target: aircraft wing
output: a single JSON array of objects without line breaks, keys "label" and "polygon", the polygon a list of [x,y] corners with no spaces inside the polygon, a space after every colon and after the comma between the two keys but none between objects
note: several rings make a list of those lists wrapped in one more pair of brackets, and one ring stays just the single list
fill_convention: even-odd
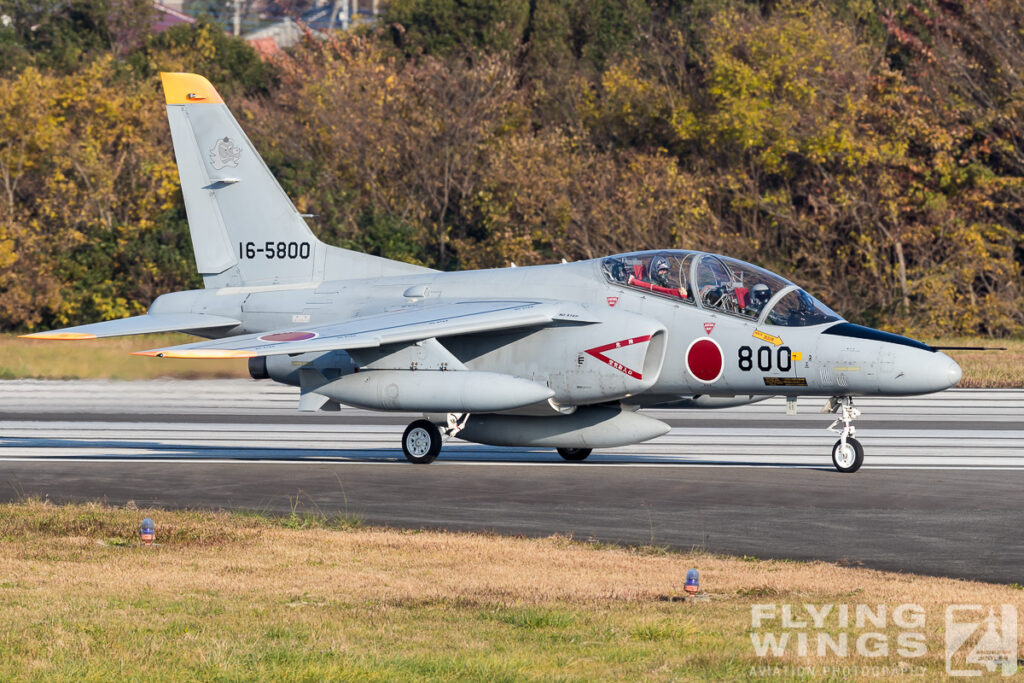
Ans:
[{"label": "aircraft wing", "polygon": [[110,337],[167,332],[185,332],[218,328],[229,328],[241,324],[239,320],[222,316],[188,313],[168,313],[166,314],[149,314],[24,335],[25,338],[49,340],[80,340]]},{"label": "aircraft wing", "polygon": [[411,304],[400,309],[328,324],[289,328],[257,334],[236,336],[222,339],[138,352],[135,354],[171,358],[237,358],[377,347],[385,344],[413,342],[431,338],[545,325],[557,320],[584,323],[597,322],[578,305],[552,301],[526,300],[461,300],[436,304]]}]

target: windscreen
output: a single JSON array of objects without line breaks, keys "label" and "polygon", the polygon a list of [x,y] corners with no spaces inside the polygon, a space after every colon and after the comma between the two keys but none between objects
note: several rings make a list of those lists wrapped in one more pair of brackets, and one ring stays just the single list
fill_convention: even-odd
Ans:
[{"label": "windscreen", "polygon": [[795,327],[816,325],[826,323],[840,321],[841,317],[802,289],[796,289],[783,296],[772,308],[765,319],[766,323],[774,325]]},{"label": "windscreen", "polygon": [[[773,296],[792,283],[767,270],[733,258],[705,255],[698,269],[698,281],[703,273],[714,273],[725,267],[727,274],[723,283],[720,274],[711,289],[702,300],[707,307],[735,313],[753,319],[757,319]],[[705,260],[709,263],[709,267],[705,268]]]}]

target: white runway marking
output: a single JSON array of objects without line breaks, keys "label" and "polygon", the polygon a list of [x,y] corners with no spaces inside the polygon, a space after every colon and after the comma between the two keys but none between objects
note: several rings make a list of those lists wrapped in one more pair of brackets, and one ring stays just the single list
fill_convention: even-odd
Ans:
[{"label": "white runway marking", "polygon": [[[164,381],[142,382],[72,382],[0,381],[0,433],[0,461],[54,461],[203,463],[307,463],[312,464],[405,463],[398,445],[405,422],[416,416],[395,419],[402,424],[364,425],[359,420],[382,414],[348,409],[332,414],[335,420],[302,425],[274,419],[295,414],[297,389],[247,380],[197,381]],[[866,450],[865,468],[1024,470],[1024,391],[955,390],[924,397],[858,400],[865,419],[885,420],[882,427],[860,428],[858,435]],[[816,414],[822,400],[801,399],[799,420],[787,418],[783,399],[772,399],[758,404],[719,411],[646,411],[662,419],[699,418],[705,426],[676,428],[664,436],[644,444],[596,451],[586,464],[643,467],[647,466],[830,468],[834,436],[825,431],[832,416]],[[488,447],[452,440],[445,446],[437,465],[546,465],[571,466],[550,449]],[[222,415],[222,421],[189,423],[189,416],[199,419]],[[972,428],[949,429],[942,424],[972,422]],[[751,428],[744,423],[769,420],[772,426]],[[90,414],[119,417],[91,420]]]}]

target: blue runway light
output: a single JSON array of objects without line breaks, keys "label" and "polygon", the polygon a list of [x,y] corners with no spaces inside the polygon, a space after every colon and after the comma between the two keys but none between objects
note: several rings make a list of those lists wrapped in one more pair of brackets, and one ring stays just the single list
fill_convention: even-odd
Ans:
[{"label": "blue runway light", "polygon": [[152,519],[147,518],[142,521],[140,528],[140,539],[147,546],[152,544],[155,539],[155,525]]},{"label": "blue runway light", "polygon": [[687,571],[684,589],[689,595],[694,595],[700,590],[699,581],[699,573],[697,569],[691,569]]}]

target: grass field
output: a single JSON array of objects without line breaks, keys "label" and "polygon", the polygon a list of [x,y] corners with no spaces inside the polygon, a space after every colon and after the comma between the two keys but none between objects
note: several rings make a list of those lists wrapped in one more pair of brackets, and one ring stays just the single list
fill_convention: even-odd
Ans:
[{"label": "grass field", "polygon": [[1024,388],[1024,339],[995,340],[980,338],[944,338],[925,340],[929,343],[938,346],[970,346],[1001,347],[1006,349],[999,351],[945,351],[961,365],[964,374],[959,386],[967,388]]},{"label": "grass field", "polygon": [[[83,341],[47,341],[20,339],[13,335],[0,335],[0,379],[31,378],[48,379],[97,378],[126,380],[162,377],[195,378],[249,377],[245,360],[198,360],[160,359],[129,355],[133,351],[186,343],[197,338],[178,334],[165,334]],[[947,352],[965,369],[961,387],[1024,387],[1024,340],[993,340],[973,338],[928,339],[931,344],[946,346],[989,346],[1006,347],[1007,351],[951,351]]]},{"label": "grass field", "polygon": [[246,360],[170,360],[130,355],[134,351],[157,348],[197,341],[197,337],[181,334],[164,334],[79,341],[48,341],[18,338],[15,334],[0,335],[0,379],[32,378],[37,379],[75,379],[96,378],[122,380],[136,380],[170,377],[187,379],[249,377]]},{"label": "grass field", "polygon": [[[1024,592],[1014,587],[896,574],[827,564],[733,559],[700,552],[675,553],[656,548],[622,549],[557,537],[530,539],[467,534],[364,528],[354,519],[295,514],[279,519],[250,515],[113,508],[99,505],[56,506],[30,501],[0,507],[0,679],[51,680],[669,680],[808,679],[796,667],[814,667],[813,679],[877,679],[882,667],[904,671],[914,680],[933,680],[944,671],[943,611],[950,602],[1024,606]],[[785,631],[778,618],[787,603],[799,614],[804,605],[867,605],[877,618],[879,604],[891,611],[882,626],[824,620],[822,630],[838,641],[845,632],[850,644],[847,656],[816,656],[813,627],[810,656],[800,657],[791,646],[783,656],[756,656],[751,635]],[[910,629],[920,634],[921,652],[901,655],[897,644],[906,627],[892,611],[906,602],[918,605],[922,616]],[[706,600],[680,602],[685,571],[699,568]],[[136,534],[142,517],[156,520],[158,547],[139,547]],[[852,643],[871,632],[870,654],[884,641],[889,651],[881,656],[859,655]],[[752,629],[752,607],[775,604],[775,619]]]}]

